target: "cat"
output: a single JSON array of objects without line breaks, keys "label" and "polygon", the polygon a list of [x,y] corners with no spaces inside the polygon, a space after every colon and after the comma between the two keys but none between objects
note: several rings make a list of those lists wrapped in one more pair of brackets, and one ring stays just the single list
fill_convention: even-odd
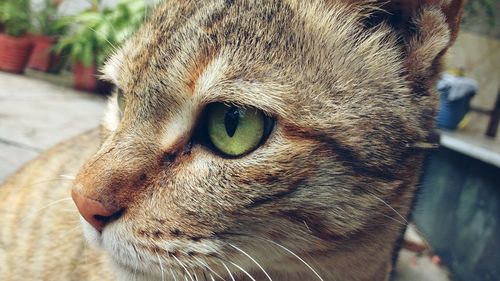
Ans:
[{"label": "cat", "polygon": [[427,143],[431,135],[438,99],[434,87],[446,51],[456,38],[463,4],[460,0],[385,1],[313,0],[219,0],[193,1],[169,0],[159,4],[144,26],[107,61],[102,77],[116,86],[101,128],[84,133],[52,148],[20,170],[0,187],[0,280],[298,280],[371,281],[388,280],[397,246],[411,211]]}]

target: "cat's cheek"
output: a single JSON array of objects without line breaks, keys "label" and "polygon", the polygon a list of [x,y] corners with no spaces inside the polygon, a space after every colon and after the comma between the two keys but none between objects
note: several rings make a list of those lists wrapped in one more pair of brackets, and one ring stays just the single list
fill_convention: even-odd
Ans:
[{"label": "cat's cheek", "polygon": [[94,247],[102,247],[101,236],[99,232],[86,221],[81,217],[80,216],[80,221],[82,226],[83,232],[86,239],[89,244]]}]

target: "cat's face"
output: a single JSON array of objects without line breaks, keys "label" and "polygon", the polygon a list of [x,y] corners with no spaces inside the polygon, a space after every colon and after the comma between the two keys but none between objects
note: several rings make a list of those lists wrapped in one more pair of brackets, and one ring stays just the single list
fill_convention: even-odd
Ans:
[{"label": "cat's face", "polygon": [[[426,141],[436,100],[429,88],[437,72],[438,58],[450,43],[450,32],[444,16],[437,10],[429,12],[422,21],[432,21],[427,34],[420,29],[410,45],[400,43],[394,26],[367,21],[366,14],[375,12],[363,4],[350,6],[346,1],[332,1],[328,4],[318,1],[222,1],[168,1],[160,7],[138,34],[112,57],[105,68],[106,78],[116,84],[118,90],[111,99],[104,126],[105,136],[101,149],[79,172],[74,190],[83,196],[99,202],[107,209],[119,213],[99,232],[84,221],[87,238],[105,249],[123,275],[140,274],[154,278],[171,268],[181,276],[187,271],[211,273],[204,264],[219,272],[236,264],[253,271],[258,266],[246,254],[265,264],[276,262],[284,255],[290,257],[283,246],[298,254],[314,251],[331,252],[355,235],[374,230],[379,223],[398,232],[402,224],[388,225],[387,221],[402,220],[391,207],[407,213],[411,196],[397,200],[407,185],[414,186],[422,155],[409,149],[413,143]],[[418,65],[407,65],[418,56]]]}]

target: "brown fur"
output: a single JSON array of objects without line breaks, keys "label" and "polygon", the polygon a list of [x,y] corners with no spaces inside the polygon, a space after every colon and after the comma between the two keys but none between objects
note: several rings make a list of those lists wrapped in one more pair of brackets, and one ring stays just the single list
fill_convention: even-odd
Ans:
[{"label": "brown fur", "polygon": [[[463,1],[319,1],[278,0],[171,1],[161,5],[141,30],[110,59],[105,69],[106,77],[125,92],[126,109],[120,121],[114,96],[104,124],[104,139],[98,151],[79,170],[72,188],[85,196],[100,202],[109,210],[124,210],[121,216],[107,226],[99,237],[84,221],[84,229],[89,239],[104,249],[83,253],[84,243],[79,229],[67,235],[76,218],[75,207],[68,213],[58,205],[38,211],[38,207],[68,195],[67,187],[58,183],[33,184],[62,173],[73,172],[96,146],[95,134],[85,134],[57,147],[26,167],[1,187],[0,280],[109,280],[114,278],[105,259],[109,259],[116,274],[123,280],[160,280],[183,276],[187,270],[201,279],[213,273],[206,266],[229,281],[225,263],[237,280],[249,280],[236,265],[245,269],[258,280],[267,280],[265,274],[246,254],[252,256],[274,280],[319,280],[315,273],[286,249],[300,256],[325,280],[385,281],[391,268],[391,253],[408,217],[423,159],[423,152],[409,149],[413,143],[426,142],[432,128],[437,99],[433,86],[441,68],[441,58],[456,36]],[[224,158],[192,140],[204,108],[215,101],[257,107],[276,119],[276,126],[268,140],[254,152],[236,159]]]}]

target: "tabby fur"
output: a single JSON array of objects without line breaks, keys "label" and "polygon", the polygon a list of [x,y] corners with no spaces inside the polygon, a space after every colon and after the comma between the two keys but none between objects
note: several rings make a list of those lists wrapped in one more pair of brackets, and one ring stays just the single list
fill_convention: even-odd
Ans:
[{"label": "tabby fur", "polygon": [[[124,92],[126,108],[123,114],[119,112],[115,95],[111,98],[102,129],[101,144],[96,131],[88,132],[53,148],[15,174],[0,189],[0,280],[185,280],[232,280],[252,280],[301,280],[372,281],[387,280],[396,243],[409,217],[424,156],[414,145],[429,140],[438,99],[433,86],[440,71],[444,53],[456,37],[462,4],[461,0],[382,1],[314,0],[169,0],[159,6],[139,32],[110,58],[104,69],[104,77]],[[259,108],[277,121],[268,140],[253,153],[234,159],[224,158],[192,140],[205,107],[214,101]],[[124,210],[120,217],[98,232],[83,220],[80,228],[78,212],[69,199],[71,189],[101,203],[109,210]],[[58,178],[68,174],[77,176],[74,181]]]}]

